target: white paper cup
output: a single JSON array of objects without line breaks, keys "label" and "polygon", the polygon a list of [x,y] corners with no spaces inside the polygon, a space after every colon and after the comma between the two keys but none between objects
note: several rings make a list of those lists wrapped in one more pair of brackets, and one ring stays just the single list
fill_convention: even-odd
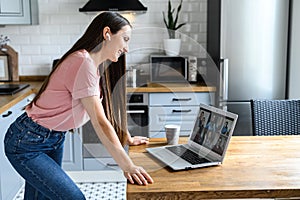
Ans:
[{"label": "white paper cup", "polygon": [[165,129],[167,141],[168,145],[173,145],[178,144],[180,132],[180,125],[168,124],[170,125],[165,125]]}]

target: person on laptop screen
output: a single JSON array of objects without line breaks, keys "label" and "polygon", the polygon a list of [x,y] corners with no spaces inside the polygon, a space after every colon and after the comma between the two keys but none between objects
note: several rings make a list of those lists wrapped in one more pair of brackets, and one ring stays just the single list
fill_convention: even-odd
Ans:
[{"label": "person on laptop screen", "polygon": [[182,170],[219,165],[222,164],[224,157],[238,117],[236,114],[211,106],[200,104],[200,108],[195,120],[193,130],[186,144],[170,145],[155,147],[145,148],[150,154],[174,170]]},{"label": "person on laptop screen", "polygon": [[[195,127],[191,137],[193,141],[211,150],[220,155],[222,155],[230,129],[229,126],[230,120],[223,116],[216,113],[211,112],[202,110],[200,113],[195,124],[199,126],[199,128]],[[207,119],[206,121],[204,120]]]}]

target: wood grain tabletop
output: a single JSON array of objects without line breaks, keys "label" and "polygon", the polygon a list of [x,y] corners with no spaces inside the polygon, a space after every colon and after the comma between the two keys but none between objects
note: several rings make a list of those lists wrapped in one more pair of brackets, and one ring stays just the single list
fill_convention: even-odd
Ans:
[{"label": "wood grain tabletop", "polygon": [[[152,147],[166,145],[166,139],[151,139],[149,145],[135,146],[130,147],[129,154],[135,164],[140,165],[145,168],[155,181],[147,186],[141,186],[128,184],[127,189],[127,196],[128,200],[133,199],[203,199],[266,198],[295,197],[300,197],[300,136],[233,136],[230,142],[223,164],[219,166],[210,167],[184,171],[173,171],[151,156],[145,150],[146,147]],[[187,141],[187,138],[181,138],[179,142],[183,143]]]}]

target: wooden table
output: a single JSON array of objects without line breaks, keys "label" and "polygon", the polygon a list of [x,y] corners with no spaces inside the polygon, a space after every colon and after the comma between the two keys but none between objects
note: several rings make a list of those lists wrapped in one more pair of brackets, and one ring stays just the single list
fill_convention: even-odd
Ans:
[{"label": "wooden table", "polygon": [[[166,167],[146,152],[145,147],[153,147],[167,144],[165,139],[151,139],[149,145],[137,146],[131,146],[129,150],[129,154],[135,164],[143,166],[154,179],[155,183],[143,186],[128,184],[127,189],[127,196],[128,200],[133,199],[195,199],[260,198],[299,197],[300,200],[300,136],[233,136],[230,142],[226,156],[222,165],[218,166],[191,170],[174,172],[170,168]],[[185,142],[188,138],[181,138],[180,143]]]}]

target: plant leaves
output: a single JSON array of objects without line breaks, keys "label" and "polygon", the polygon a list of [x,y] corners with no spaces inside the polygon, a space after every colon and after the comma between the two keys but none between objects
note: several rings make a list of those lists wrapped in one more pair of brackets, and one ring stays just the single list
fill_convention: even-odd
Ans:
[{"label": "plant leaves", "polygon": [[183,23],[179,25],[173,30],[176,30],[180,28],[187,23]]},{"label": "plant leaves", "polygon": [[175,24],[174,29],[176,25],[178,20],[179,15],[182,5],[182,0],[181,1],[177,9],[177,12],[174,24]]},{"label": "plant leaves", "polygon": [[[168,20],[166,20],[165,12],[163,12],[163,19],[166,26],[169,30],[175,30],[174,31],[180,28],[187,23],[182,23],[178,25],[177,25],[179,17],[179,14],[182,8],[182,4],[183,0],[180,1],[180,3],[177,8],[176,13],[175,12],[175,8],[172,8],[171,1],[172,0],[169,0],[168,3]],[[170,31],[169,31],[169,35],[171,39],[171,35],[174,36],[172,35],[174,34],[170,34]],[[175,13],[175,21],[174,18],[173,13],[174,15]]]}]

